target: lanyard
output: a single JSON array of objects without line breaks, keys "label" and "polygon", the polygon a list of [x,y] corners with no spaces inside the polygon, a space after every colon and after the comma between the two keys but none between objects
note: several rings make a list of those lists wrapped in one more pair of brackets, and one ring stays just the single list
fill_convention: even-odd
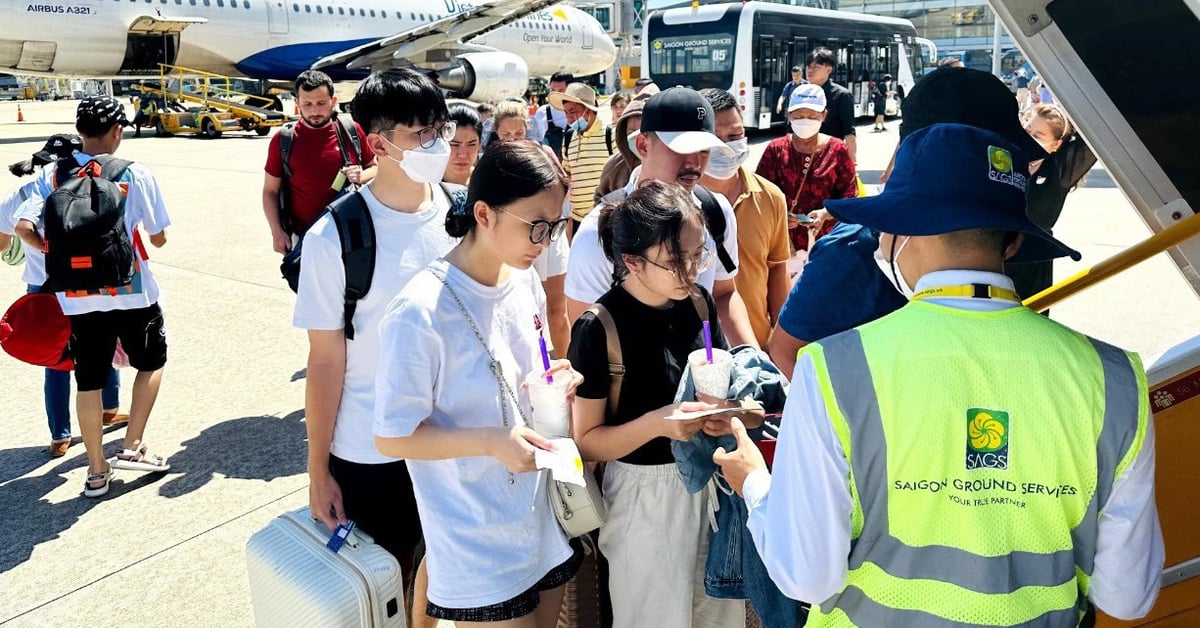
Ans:
[{"label": "lanyard", "polygon": [[1014,291],[988,284],[978,283],[954,286],[936,286],[922,290],[913,295],[912,301],[931,298],[964,297],[986,299],[998,299],[1020,303],[1020,298]]}]

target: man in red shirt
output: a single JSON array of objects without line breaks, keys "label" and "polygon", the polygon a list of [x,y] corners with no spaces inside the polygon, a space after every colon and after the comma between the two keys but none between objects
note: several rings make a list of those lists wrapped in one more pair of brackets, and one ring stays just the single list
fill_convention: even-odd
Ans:
[{"label": "man in red shirt", "polygon": [[[269,147],[262,198],[264,212],[271,230],[274,250],[281,255],[292,249],[294,239],[300,238],[346,184],[364,185],[375,176],[375,155],[365,141],[363,129],[352,121],[342,122],[336,119],[337,102],[331,77],[320,71],[305,71],[295,81],[295,92],[301,115],[301,121],[289,125],[293,138],[285,168],[282,151],[282,139],[288,127],[273,137]],[[358,134],[350,138],[349,127]]]}]

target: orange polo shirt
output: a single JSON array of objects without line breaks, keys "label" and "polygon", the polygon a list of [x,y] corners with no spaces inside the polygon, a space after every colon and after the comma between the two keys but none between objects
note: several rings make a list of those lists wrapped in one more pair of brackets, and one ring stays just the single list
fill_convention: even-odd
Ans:
[{"label": "orange polo shirt", "polygon": [[737,174],[742,183],[743,191],[737,199],[731,199],[738,230],[739,268],[735,280],[736,289],[745,303],[753,330],[760,346],[765,347],[774,321],[769,318],[767,297],[769,269],[776,265],[785,266],[791,255],[787,224],[786,200],[778,187],[766,179],[742,167]]}]

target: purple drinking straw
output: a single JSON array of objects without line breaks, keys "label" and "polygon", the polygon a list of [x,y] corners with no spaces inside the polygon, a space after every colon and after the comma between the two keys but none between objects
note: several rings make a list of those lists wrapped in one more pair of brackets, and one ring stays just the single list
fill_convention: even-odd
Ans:
[{"label": "purple drinking straw", "polygon": [[705,345],[707,364],[713,364],[713,352],[710,321],[703,321],[703,333]]},{"label": "purple drinking straw", "polygon": [[[539,339],[539,344],[544,370],[549,371],[551,367],[550,360],[545,339],[544,337],[540,336]],[[553,384],[553,375],[546,375],[546,384]]]}]

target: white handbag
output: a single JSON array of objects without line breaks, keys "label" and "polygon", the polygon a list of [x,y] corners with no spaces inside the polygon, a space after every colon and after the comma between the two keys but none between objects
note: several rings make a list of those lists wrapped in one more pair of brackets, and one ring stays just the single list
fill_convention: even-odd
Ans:
[{"label": "white handbag", "polygon": [[[552,480],[549,492],[551,504],[562,528],[571,537],[581,536],[599,528],[606,522],[607,508],[597,480],[586,470],[583,475],[585,487]],[[456,303],[490,360],[490,369],[498,382],[502,397],[507,394],[519,414],[523,424],[530,424],[516,396],[503,374],[501,365],[495,358],[470,314],[454,290],[439,272],[428,271],[440,280]],[[507,405],[502,399],[501,408],[504,427],[510,427]]]}]

